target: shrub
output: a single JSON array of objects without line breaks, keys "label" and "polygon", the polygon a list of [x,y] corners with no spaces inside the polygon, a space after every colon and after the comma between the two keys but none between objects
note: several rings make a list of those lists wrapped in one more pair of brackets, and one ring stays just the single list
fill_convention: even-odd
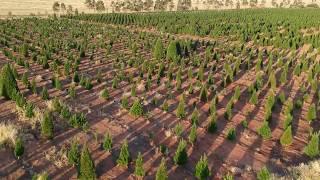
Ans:
[{"label": "shrub", "polygon": [[194,144],[195,140],[196,142],[197,136],[197,128],[196,124],[193,124],[191,128],[191,129],[190,133],[188,137],[190,143],[193,144]]},{"label": "shrub", "polygon": [[13,99],[13,92],[17,91],[17,92],[19,91],[16,80],[13,73],[11,68],[9,64],[5,64],[7,65],[4,65],[1,71],[0,78],[0,96],[2,96],[6,98],[7,99]]},{"label": "shrub", "polygon": [[232,115],[232,99],[231,99],[226,106],[226,110],[224,114],[225,118],[229,120],[231,119]]},{"label": "shrub", "polygon": [[198,124],[199,118],[199,113],[197,109],[198,108],[195,108],[191,116],[191,123],[194,124]]},{"label": "shrub", "polygon": [[72,127],[77,128],[82,128],[84,130],[88,127],[88,123],[86,118],[84,114],[82,113],[77,113],[73,115],[69,118],[69,123]]},{"label": "shrub", "polygon": [[118,165],[127,167],[129,163],[130,159],[130,154],[129,152],[127,140],[126,139],[122,145],[119,156],[117,160],[117,163]]},{"label": "shrub", "polygon": [[112,138],[110,134],[108,133],[107,133],[104,138],[103,145],[103,149],[107,151],[110,151],[112,148]]},{"label": "shrub", "polygon": [[172,60],[176,59],[179,55],[178,43],[174,41],[170,42],[170,43],[167,49],[166,58],[170,60]]},{"label": "shrub", "polygon": [[128,109],[129,107],[129,101],[127,96],[122,96],[121,101],[121,107],[125,109]]},{"label": "shrub", "polygon": [[231,141],[235,140],[236,138],[236,133],[235,128],[230,128],[228,131],[227,135],[227,139]]},{"label": "shrub", "polygon": [[286,146],[290,145],[290,143],[291,145],[293,140],[292,137],[292,130],[291,125],[287,127],[287,128],[282,135],[280,139],[280,141],[281,145]]},{"label": "shrub", "polygon": [[162,103],[162,107],[163,111],[164,111],[168,112],[169,108],[169,106],[167,100],[164,100],[163,105]]},{"label": "shrub", "polygon": [[15,156],[18,158],[19,158],[23,155],[24,151],[24,148],[22,140],[19,138],[16,140],[14,151]]},{"label": "shrub", "polygon": [[47,89],[45,88],[47,87],[43,87],[42,89],[41,96],[43,100],[49,100],[49,94]]},{"label": "shrub", "polygon": [[142,116],[144,112],[143,111],[143,107],[140,101],[140,100],[137,99],[133,104],[130,109],[130,114],[136,117]]},{"label": "shrub", "polygon": [[33,94],[37,94],[36,82],[34,78],[33,78],[31,82],[31,84],[30,88]]},{"label": "shrub", "polygon": [[76,93],[75,86],[71,86],[68,93],[71,98],[74,99],[76,97]]},{"label": "shrub", "polygon": [[174,134],[179,137],[180,136],[182,135],[184,129],[183,128],[182,124],[181,123],[177,123],[175,127],[174,128]]},{"label": "shrub", "polygon": [[207,93],[207,89],[205,85],[202,85],[200,92],[200,100],[203,102],[207,102],[208,94]]},{"label": "shrub", "polygon": [[90,179],[91,180],[96,179],[96,175],[94,162],[91,157],[88,147],[85,145],[82,149],[80,160],[79,173],[79,179],[84,180]]},{"label": "shrub", "polygon": [[75,71],[73,77],[73,82],[77,83],[81,82],[80,81],[79,75],[77,71]]},{"label": "shrub", "polygon": [[41,123],[41,132],[42,136],[48,139],[52,139],[54,134],[54,127],[52,114],[50,112],[46,111],[43,116],[43,119]]},{"label": "shrub", "polygon": [[24,112],[25,110],[24,114],[25,112],[25,117],[30,118],[34,117],[34,105],[31,103],[26,103],[24,107]]},{"label": "shrub", "polygon": [[186,144],[185,140],[181,139],[183,140],[180,140],[179,144],[174,156],[174,161],[176,165],[182,165],[186,163],[188,158],[188,157],[186,149]]},{"label": "shrub", "polygon": [[145,176],[145,171],[143,167],[143,158],[140,152],[139,151],[135,164],[135,169],[134,173],[136,176],[143,177]]},{"label": "shrub", "polygon": [[217,130],[216,115],[214,114],[213,113],[210,117],[210,122],[208,126],[208,129],[207,129],[209,133],[215,133]]},{"label": "shrub", "polygon": [[164,49],[162,42],[160,38],[158,38],[154,47],[153,52],[153,57],[158,60],[162,59],[164,54],[163,55]]},{"label": "shrub", "polygon": [[109,92],[107,88],[104,88],[100,93],[100,97],[104,99],[108,99],[110,96]]},{"label": "shrub", "polygon": [[313,158],[319,155],[319,133],[313,133],[311,137],[311,139],[307,145],[304,149],[304,154],[305,154],[311,158]]},{"label": "shrub", "polygon": [[211,174],[208,166],[208,160],[206,156],[207,155],[203,155],[197,163],[195,169],[195,175],[198,179],[202,180],[206,180]]},{"label": "shrub", "polygon": [[256,90],[254,89],[250,98],[249,102],[254,105],[256,105],[258,102],[258,96]]},{"label": "shrub", "polygon": [[247,120],[243,120],[241,123],[243,127],[244,128],[248,128],[248,121]]},{"label": "shrub", "polygon": [[261,136],[262,136],[263,139],[267,139],[271,138],[271,130],[267,121],[264,121],[262,125],[258,130],[258,134]]},{"label": "shrub", "polygon": [[79,146],[77,141],[75,139],[72,143],[70,148],[67,153],[67,156],[69,164],[77,166],[79,165],[80,157]]},{"label": "shrub", "polygon": [[25,72],[22,77],[22,81],[26,88],[29,88],[30,87],[30,83],[28,79],[28,74]]},{"label": "shrub", "polygon": [[32,180],[49,180],[49,177],[47,173],[45,172],[39,174],[35,174],[32,176]]},{"label": "shrub", "polygon": [[181,119],[185,117],[186,113],[185,115],[185,104],[184,99],[185,98],[181,97],[176,111],[176,116]]},{"label": "shrub", "polygon": [[271,179],[271,176],[267,168],[265,167],[263,167],[257,174],[257,179],[260,180],[267,180]]},{"label": "shrub", "polygon": [[209,108],[209,112],[212,116],[212,114],[216,114],[216,96],[211,100]]},{"label": "shrub", "polygon": [[307,113],[307,120],[310,122],[316,119],[316,109],[315,104],[312,104],[312,106],[311,104]]},{"label": "shrub", "polygon": [[158,180],[168,180],[168,176],[167,171],[165,160],[166,159],[162,158],[161,163],[158,169],[157,168],[156,177],[155,179]]}]

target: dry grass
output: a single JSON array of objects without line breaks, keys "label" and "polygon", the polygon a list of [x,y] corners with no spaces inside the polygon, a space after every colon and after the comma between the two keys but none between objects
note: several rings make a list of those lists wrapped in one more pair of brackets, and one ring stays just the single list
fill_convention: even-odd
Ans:
[{"label": "dry grass", "polygon": [[0,123],[0,146],[2,146],[6,144],[10,145],[14,145],[18,135],[18,131],[16,127],[14,125],[10,124]]},{"label": "dry grass", "polygon": [[312,161],[306,164],[305,163],[301,163],[301,164],[295,167],[292,167],[288,168],[288,174],[285,176],[281,176],[275,175],[274,174],[272,179],[283,180],[290,180],[294,179],[299,180],[311,180],[320,179],[320,160],[314,160],[316,161]]},{"label": "dry grass", "polygon": [[56,167],[60,168],[64,167],[68,165],[67,152],[67,150],[65,146],[64,146],[59,150],[54,146],[47,151],[45,153],[44,151],[45,157],[47,160],[52,162]]},{"label": "dry grass", "polygon": [[30,118],[26,117],[26,113],[24,109],[18,106],[16,106],[17,113],[19,121],[30,124],[33,127],[31,128],[35,128],[37,123],[41,121],[43,117],[43,114],[39,108],[37,106],[34,110],[34,117]]}]

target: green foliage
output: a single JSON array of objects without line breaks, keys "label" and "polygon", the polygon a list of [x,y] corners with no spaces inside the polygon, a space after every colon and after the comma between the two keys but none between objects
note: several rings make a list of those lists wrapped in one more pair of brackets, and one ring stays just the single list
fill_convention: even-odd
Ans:
[{"label": "green foliage", "polygon": [[19,158],[23,155],[24,151],[23,141],[19,138],[18,138],[15,143],[14,151],[14,155],[18,158]]},{"label": "green foliage", "polygon": [[145,176],[145,171],[143,167],[143,158],[140,152],[139,151],[137,158],[135,162],[135,169],[134,173],[136,176],[143,177]]},{"label": "green foliage", "polygon": [[177,108],[176,111],[176,116],[181,119],[185,117],[186,116],[185,109],[185,104],[184,99],[185,98],[181,97]]},{"label": "green foliage", "polygon": [[94,162],[91,157],[88,147],[85,145],[82,149],[80,160],[79,171],[78,178],[81,180],[86,180],[90,179],[91,180],[96,179],[96,172]]},{"label": "green foliage", "polygon": [[118,159],[117,158],[117,163],[118,165],[127,167],[130,161],[130,154],[129,152],[127,140],[125,140],[121,147],[120,153]]},{"label": "green foliage", "polygon": [[107,88],[104,88],[100,93],[100,97],[104,99],[106,99],[110,98],[110,96],[109,92]]},{"label": "green foliage", "polygon": [[248,121],[247,120],[243,120],[241,123],[243,127],[244,128],[248,128]]},{"label": "green foliage", "polygon": [[200,100],[203,102],[207,102],[208,96],[207,89],[205,85],[202,85],[200,92]]},{"label": "green foliage", "polygon": [[174,134],[179,137],[182,135],[184,129],[183,128],[182,124],[181,123],[177,123],[175,127],[174,128]]},{"label": "green foliage", "polygon": [[130,109],[130,114],[136,117],[142,116],[144,112],[143,109],[143,107],[140,101],[140,100],[137,99],[133,104]]},{"label": "green foliage", "polygon": [[316,119],[316,109],[315,104],[311,104],[307,113],[307,117],[306,117],[309,122],[310,122]]},{"label": "green foliage", "polygon": [[174,163],[177,165],[183,165],[187,162],[188,156],[186,149],[186,144],[185,140],[181,139],[180,141],[177,149],[174,156]]},{"label": "green foliage", "polygon": [[103,145],[102,145],[104,150],[109,151],[111,151],[112,147],[112,138],[110,134],[108,133],[107,132],[104,138]]},{"label": "green foliage", "polygon": [[43,116],[43,120],[41,122],[41,134],[44,138],[51,139],[53,138],[54,134],[54,130],[53,117],[51,112],[47,111],[46,111]]},{"label": "green foliage", "polygon": [[76,95],[76,93],[75,86],[71,86],[68,92],[69,96],[73,99],[75,99]]},{"label": "green foliage", "polygon": [[188,139],[191,144],[194,144],[195,140],[196,142],[197,136],[197,128],[196,124],[193,124],[191,128],[190,135],[189,133]]},{"label": "green foliage", "polygon": [[257,180],[270,180],[271,178],[271,176],[267,168],[265,167],[263,167],[257,174]]},{"label": "green foliage", "polygon": [[37,94],[36,82],[34,78],[33,78],[31,82],[31,84],[30,88],[33,93],[33,94]]},{"label": "green foliage", "polygon": [[262,136],[263,139],[267,139],[271,138],[272,134],[271,135],[271,130],[267,121],[264,121],[262,125],[258,130],[258,134],[261,136]]},{"label": "green foliage", "polygon": [[204,156],[201,156],[199,161],[197,163],[195,169],[195,177],[196,177],[201,180],[205,180],[211,175],[208,165],[208,160],[206,156],[207,155],[202,155]]},{"label": "green foliage", "polygon": [[19,91],[17,83],[11,68],[9,64],[7,64],[2,67],[0,75],[0,96],[2,96],[6,98],[7,99],[13,99],[13,92],[17,91],[17,92]]},{"label": "green foliage", "polygon": [[223,180],[234,180],[234,178],[232,174],[231,173],[227,173],[224,177],[223,175]]},{"label": "green foliage", "polygon": [[303,151],[304,153],[305,154],[311,158],[313,158],[319,155],[320,151],[319,153],[319,133],[313,133],[311,137],[311,139],[307,145],[304,149]]},{"label": "green foliage", "polygon": [[280,142],[282,146],[287,146],[292,144],[293,140],[292,134],[291,125],[287,127],[287,128],[283,133],[280,139]]},{"label": "green foliage", "polygon": [[227,135],[227,139],[231,141],[235,140],[236,138],[236,132],[235,128],[230,128],[228,131]]},{"label": "green foliage", "polygon": [[163,158],[162,157],[161,163],[157,170],[156,174],[156,178],[154,179],[159,180],[168,180],[168,175],[166,165],[165,159]]},{"label": "green foliage", "polygon": [[162,103],[162,107],[163,111],[164,111],[168,112],[169,108],[169,106],[167,100],[164,100],[163,105]]},{"label": "green foliage", "polygon": [[158,38],[154,47],[153,52],[153,57],[158,60],[162,59],[164,55],[164,48],[162,42],[160,38]]},{"label": "green foliage", "polygon": [[179,44],[175,41],[171,41],[167,49],[167,51],[166,58],[170,60],[174,60],[174,59],[178,58],[179,54],[180,56],[179,51],[179,47],[178,49]]},{"label": "green foliage", "polygon": [[70,148],[67,153],[67,156],[69,164],[77,166],[79,165],[80,157],[79,145],[77,141],[75,139],[74,142],[73,140]]},{"label": "green foliage", "polygon": [[129,107],[129,101],[127,96],[122,96],[121,101],[121,107],[125,109],[128,109]]},{"label": "green foliage", "polygon": [[69,118],[69,123],[72,127],[77,128],[82,128],[84,130],[88,127],[88,123],[86,118],[84,114],[82,113],[77,113],[73,115]]},{"label": "green foliage", "polygon": [[194,124],[198,124],[199,118],[199,113],[197,109],[198,108],[195,108],[191,116],[191,123]]},{"label": "green foliage", "polygon": [[49,96],[48,89],[47,91],[46,87],[43,87],[42,89],[41,96],[43,100],[49,100],[50,97]]},{"label": "green foliage", "polygon": [[249,102],[252,104],[256,105],[258,102],[258,96],[256,90],[254,89],[250,98]]},{"label": "green foliage", "polygon": [[24,109],[25,113],[24,111],[26,117],[29,118],[35,117],[34,116],[34,105],[33,104],[28,102],[28,103],[25,104]]},{"label": "green foliage", "polygon": [[216,119],[217,119],[215,114],[213,114],[209,117],[210,119],[210,123],[209,121],[208,129],[207,129],[209,133],[215,133],[217,130],[217,126]]}]

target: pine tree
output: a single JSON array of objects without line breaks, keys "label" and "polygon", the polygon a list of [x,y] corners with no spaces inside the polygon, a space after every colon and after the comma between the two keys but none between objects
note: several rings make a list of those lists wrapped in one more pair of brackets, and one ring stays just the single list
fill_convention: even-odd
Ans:
[{"label": "pine tree", "polygon": [[100,97],[104,99],[108,99],[110,96],[109,92],[107,88],[104,88],[100,93]]},{"label": "pine tree", "polygon": [[236,133],[235,128],[230,128],[228,131],[227,135],[227,139],[231,141],[235,140],[236,136]]},{"label": "pine tree", "polygon": [[193,144],[194,144],[197,138],[197,128],[196,124],[193,124],[191,128],[190,134],[189,134],[188,138],[190,143]]},{"label": "pine tree", "polygon": [[264,122],[260,128],[258,130],[258,134],[262,136],[263,139],[269,139],[271,136],[271,130],[267,121],[264,121]]},{"label": "pine tree", "polygon": [[198,108],[195,108],[191,116],[191,123],[194,124],[198,124],[199,118],[199,113],[197,109]]},{"label": "pine tree", "polygon": [[305,154],[311,158],[313,158],[319,155],[320,151],[319,153],[319,133],[313,133],[311,137],[311,139],[307,145],[304,149],[304,154]]},{"label": "pine tree", "polygon": [[264,167],[261,169],[260,170],[257,174],[257,180],[270,180],[271,178],[271,176],[267,168],[265,167]]},{"label": "pine tree", "polygon": [[287,128],[282,135],[280,139],[280,142],[282,146],[286,146],[291,145],[293,140],[292,138],[292,134],[291,125],[287,127]]},{"label": "pine tree", "polygon": [[121,101],[121,107],[125,109],[126,109],[130,108],[128,107],[129,105],[129,101],[127,96],[122,96]]},{"label": "pine tree", "polygon": [[77,71],[75,71],[73,77],[73,82],[77,83],[81,82],[80,81],[79,75]]},{"label": "pine tree", "polygon": [[168,180],[168,176],[167,171],[165,160],[166,159],[162,158],[161,163],[158,169],[157,168],[156,177],[155,179],[158,180]]},{"label": "pine tree", "polygon": [[188,158],[188,155],[186,149],[186,144],[185,140],[181,139],[180,141],[177,149],[174,156],[174,161],[176,165],[182,165],[186,163]]},{"label": "pine tree", "polygon": [[209,133],[215,133],[217,130],[216,116],[217,115],[213,114],[209,117],[210,119],[210,123],[209,121],[208,129],[207,129]]},{"label": "pine tree", "polygon": [[216,114],[216,103],[217,99],[216,101],[216,96],[211,100],[209,108],[209,113],[210,115],[215,114]]},{"label": "pine tree", "polygon": [[43,116],[43,119],[41,123],[41,132],[42,136],[48,139],[52,139],[54,135],[54,127],[52,115],[50,112],[46,111]]},{"label": "pine tree", "polygon": [[167,111],[166,112],[169,110],[169,106],[167,100],[164,100],[163,105],[162,103],[162,107],[163,111]]},{"label": "pine tree", "polygon": [[143,107],[140,101],[140,100],[137,99],[133,104],[130,109],[130,114],[136,117],[142,116],[144,112],[143,111]]},{"label": "pine tree", "polygon": [[43,100],[49,100],[49,94],[47,89],[45,88],[47,87],[43,87],[42,89],[41,96]]},{"label": "pine tree", "polygon": [[72,143],[70,148],[67,153],[67,159],[68,157],[69,164],[77,166],[79,165],[80,157],[79,146],[77,141],[75,139]]},{"label": "pine tree", "polygon": [[130,159],[130,154],[129,152],[127,140],[126,139],[122,145],[119,156],[117,160],[117,163],[118,165],[127,167],[129,163]]},{"label": "pine tree", "polygon": [[249,101],[251,104],[256,105],[258,101],[258,96],[256,90],[254,89],[252,93],[251,97]]},{"label": "pine tree", "polygon": [[82,180],[88,180],[88,179],[92,180],[96,179],[96,172],[94,162],[91,157],[88,147],[85,145],[82,150],[80,159],[79,174],[79,179]]},{"label": "pine tree", "polygon": [[154,47],[153,52],[153,57],[157,60],[158,60],[162,59],[164,54],[163,51],[164,53],[164,48],[162,42],[160,38],[158,38]]},{"label": "pine tree", "polygon": [[13,99],[13,92],[19,92],[18,86],[15,78],[11,68],[9,64],[5,64],[7,65],[4,65],[1,71],[0,78],[0,96],[2,96],[6,98],[7,99]]},{"label": "pine tree", "polygon": [[204,156],[201,156],[199,161],[197,162],[195,170],[195,175],[198,179],[202,180],[206,180],[211,174],[208,166],[208,160],[206,155],[202,155]]},{"label": "pine tree", "polygon": [[143,167],[143,158],[140,152],[139,151],[135,164],[135,169],[134,174],[139,177],[144,177],[145,175],[145,171]]},{"label": "pine tree", "polygon": [[200,92],[200,100],[203,102],[207,102],[208,94],[207,93],[207,89],[205,85],[202,85]]},{"label": "pine tree", "polygon": [[15,143],[14,152],[15,156],[18,158],[19,158],[23,155],[24,151],[24,148],[22,140],[19,138],[18,138]]},{"label": "pine tree", "polygon": [[178,106],[176,110],[176,116],[181,119],[185,117],[186,116],[185,111],[185,105],[184,98],[183,95],[180,99]]},{"label": "pine tree", "polygon": [[107,151],[110,151],[112,148],[112,138],[110,134],[108,133],[107,133],[104,138],[103,145],[103,149]]},{"label": "pine tree", "polygon": [[316,108],[314,103],[312,104],[311,104],[307,113],[307,120],[310,122],[316,119]]},{"label": "pine tree", "polygon": [[166,58],[170,60],[174,60],[175,59],[179,56],[178,47],[177,48],[178,44],[176,41],[172,41],[172,43],[171,41],[167,49],[167,51]]},{"label": "pine tree", "polygon": [[30,88],[33,94],[37,94],[36,82],[34,78],[33,78],[31,82],[31,84]]}]

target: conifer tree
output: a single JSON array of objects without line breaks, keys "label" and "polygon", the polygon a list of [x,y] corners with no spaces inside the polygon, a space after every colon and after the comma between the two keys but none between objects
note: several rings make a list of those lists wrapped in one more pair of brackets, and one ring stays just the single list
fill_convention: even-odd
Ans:
[{"label": "conifer tree", "polygon": [[208,124],[208,129],[207,129],[209,133],[215,133],[217,129],[216,116],[216,114],[211,114],[210,118],[209,116],[210,120],[209,125]]},{"label": "conifer tree", "polygon": [[191,128],[190,135],[189,133],[188,139],[191,144],[194,144],[197,138],[197,125],[195,124],[193,124]]},{"label": "conifer tree", "polygon": [[256,90],[254,89],[252,93],[251,97],[249,101],[251,104],[256,105],[258,102],[258,96]]},{"label": "conifer tree", "polygon": [[47,89],[45,88],[47,87],[43,87],[42,89],[41,96],[43,100],[49,100],[49,94]]},{"label": "conifer tree", "polygon": [[19,92],[19,91],[16,80],[13,73],[11,68],[9,64],[5,64],[1,70],[0,79],[0,96],[2,96],[6,98],[7,99],[13,99],[13,92]]},{"label": "conifer tree", "polygon": [[312,104],[311,104],[307,113],[307,120],[310,122],[316,119],[316,108],[314,103]]},{"label": "conifer tree", "polygon": [[41,132],[42,136],[48,139],[52,139],[54,134],[54,127],[52,115],[50,112],[46,111],[43,116],[43,119],[41,123]]},{"label": "conifer tree", "polygon": [[139,151],[137,158],[135,162],[135,169],[134,174],[139,177],[144,177],[145,175],[145,171],[143,167],[143,158],[140,152]]},{"label": "conifer tree", "polygon": [[155,179],[158,180],[168,180],[168,176],[167,171],[165,160],[166,159],[162,158],[161,163],[158,169],[157,168],[156,177]]},{"label": "conifer tree", "polygon": [[79,164],[80,158],[79,145],[77,141],[75,140],[73,140],[71,144],[71,146],[67,153],[67,156],[69,164],[76,166],[80,165]]},{"label": "conifer tree", "polygon": [[110,96],[109,92],[107,88],[104,88],[100,93],[100,97],[104,99],[108,99]]},{"label": "conifer tree", "polygon": [[197,109],[196,107],[192,113],[191,118],[191,123],[194,124],[198,124],[199,118],[199,113]]},{"label": "conifer tree", "polygon": [[133,104],[130,109],[130,114],[136,117],[138,117],[143,115],[143,107],[139,99],[137,99]]},{"label": "conifer tree", "polygon": [[211,175],[208,165],[208,160],[206,156],[207,155],[202,155],[204,156],[201,156],[199,161],[197,163],[195,169],[195,177],[199,179],[200,180],[205,180]]},{"label": "conifer tree", "polygon": [[103,149],[107,151],[110,151],[112,148],[112,138],[110,134],[108,133],[107,133],[104,138],[103,145]]},{"label": "conifer tree", "polygon": [[188,158],[188,157],[186,149],[186,144],[185,140],[181,139],[180,141],[177,149],[174,156],[174,161],[176,165],[182,165],[186,163]]},{"label": "conifer tree", "polygon": [[118,165],[127,167],[129,163],[130,159],[130,154],[129,152],[127,140],[125,140],[121,147],[120,153],[118,159],[117,158],[117,163]]},{"label": "conifer tree", "polygon": [[162,59],[164,54],[163,55],[164,49],[162,42],[160,38],[158,38],[154,47],[153,52],[153,57],[157,60],[158,60]]},{"label": "conifer tree", "polygon": [[292,138],[292,134],[291,125],[287,127],[287,128],[283,133],[280,139],[280,142],[282,146],[287,146],[291,144],[292,144],[293,139]]},{"label": "conifer tree", "polygon": [[202,85],[200,92],[200,100],[203,102],[207,102],[208,94],[207,93],[207,89],[205,85]]},{"label": "conifer tree", "polygon": [[171,43],[170,41],[169,47],[168,45],[166,57],[167,59],[172,60],[176,59],[179,55],[178,46],[177,48],[178,44],[176,41],[172,41]]},{"label": "conifer tree", "polygon": [[92,180],[96,179],[96,172],[94,162],[91,157],[88,147],[85,145],[82,149],[80,160],[79,173],[79,179],[82,180],[88,180],[88,179]]},{"label": "conifer tree", "polygon": [[319,133],[313,133],[309,142],[307,145],[304,149],[304,154],[305,154],[311,158],[313,158],[319,155],[320,151],[319,153]]},{"label": "conifer tree", "polygon": [[183,96],[180,98],[180,99],[176,112],[176,116],[181,119],[185,117],[186,113],[185,115],[185,104]]},{"label": "conifer tree", "polygon": [[258,130],[259,135],[261,135],[263,139],[269,139],[271,136],[271,131],[269,125],[267,121],[264,121],[264,122],[260,128]]},{"label": "conifer tree", "polygon": [[18,138],[15,143],[14,151],[14,155],[18,158],[19,158],[23,155],[24,151],[24,148],[22,140],[19,138]]},{"label": "conifer tree", "polygon": [[267,168],[265,167],[263,167],[257,174],[257,180],[270,180],[271,178],[271,176]]}]

